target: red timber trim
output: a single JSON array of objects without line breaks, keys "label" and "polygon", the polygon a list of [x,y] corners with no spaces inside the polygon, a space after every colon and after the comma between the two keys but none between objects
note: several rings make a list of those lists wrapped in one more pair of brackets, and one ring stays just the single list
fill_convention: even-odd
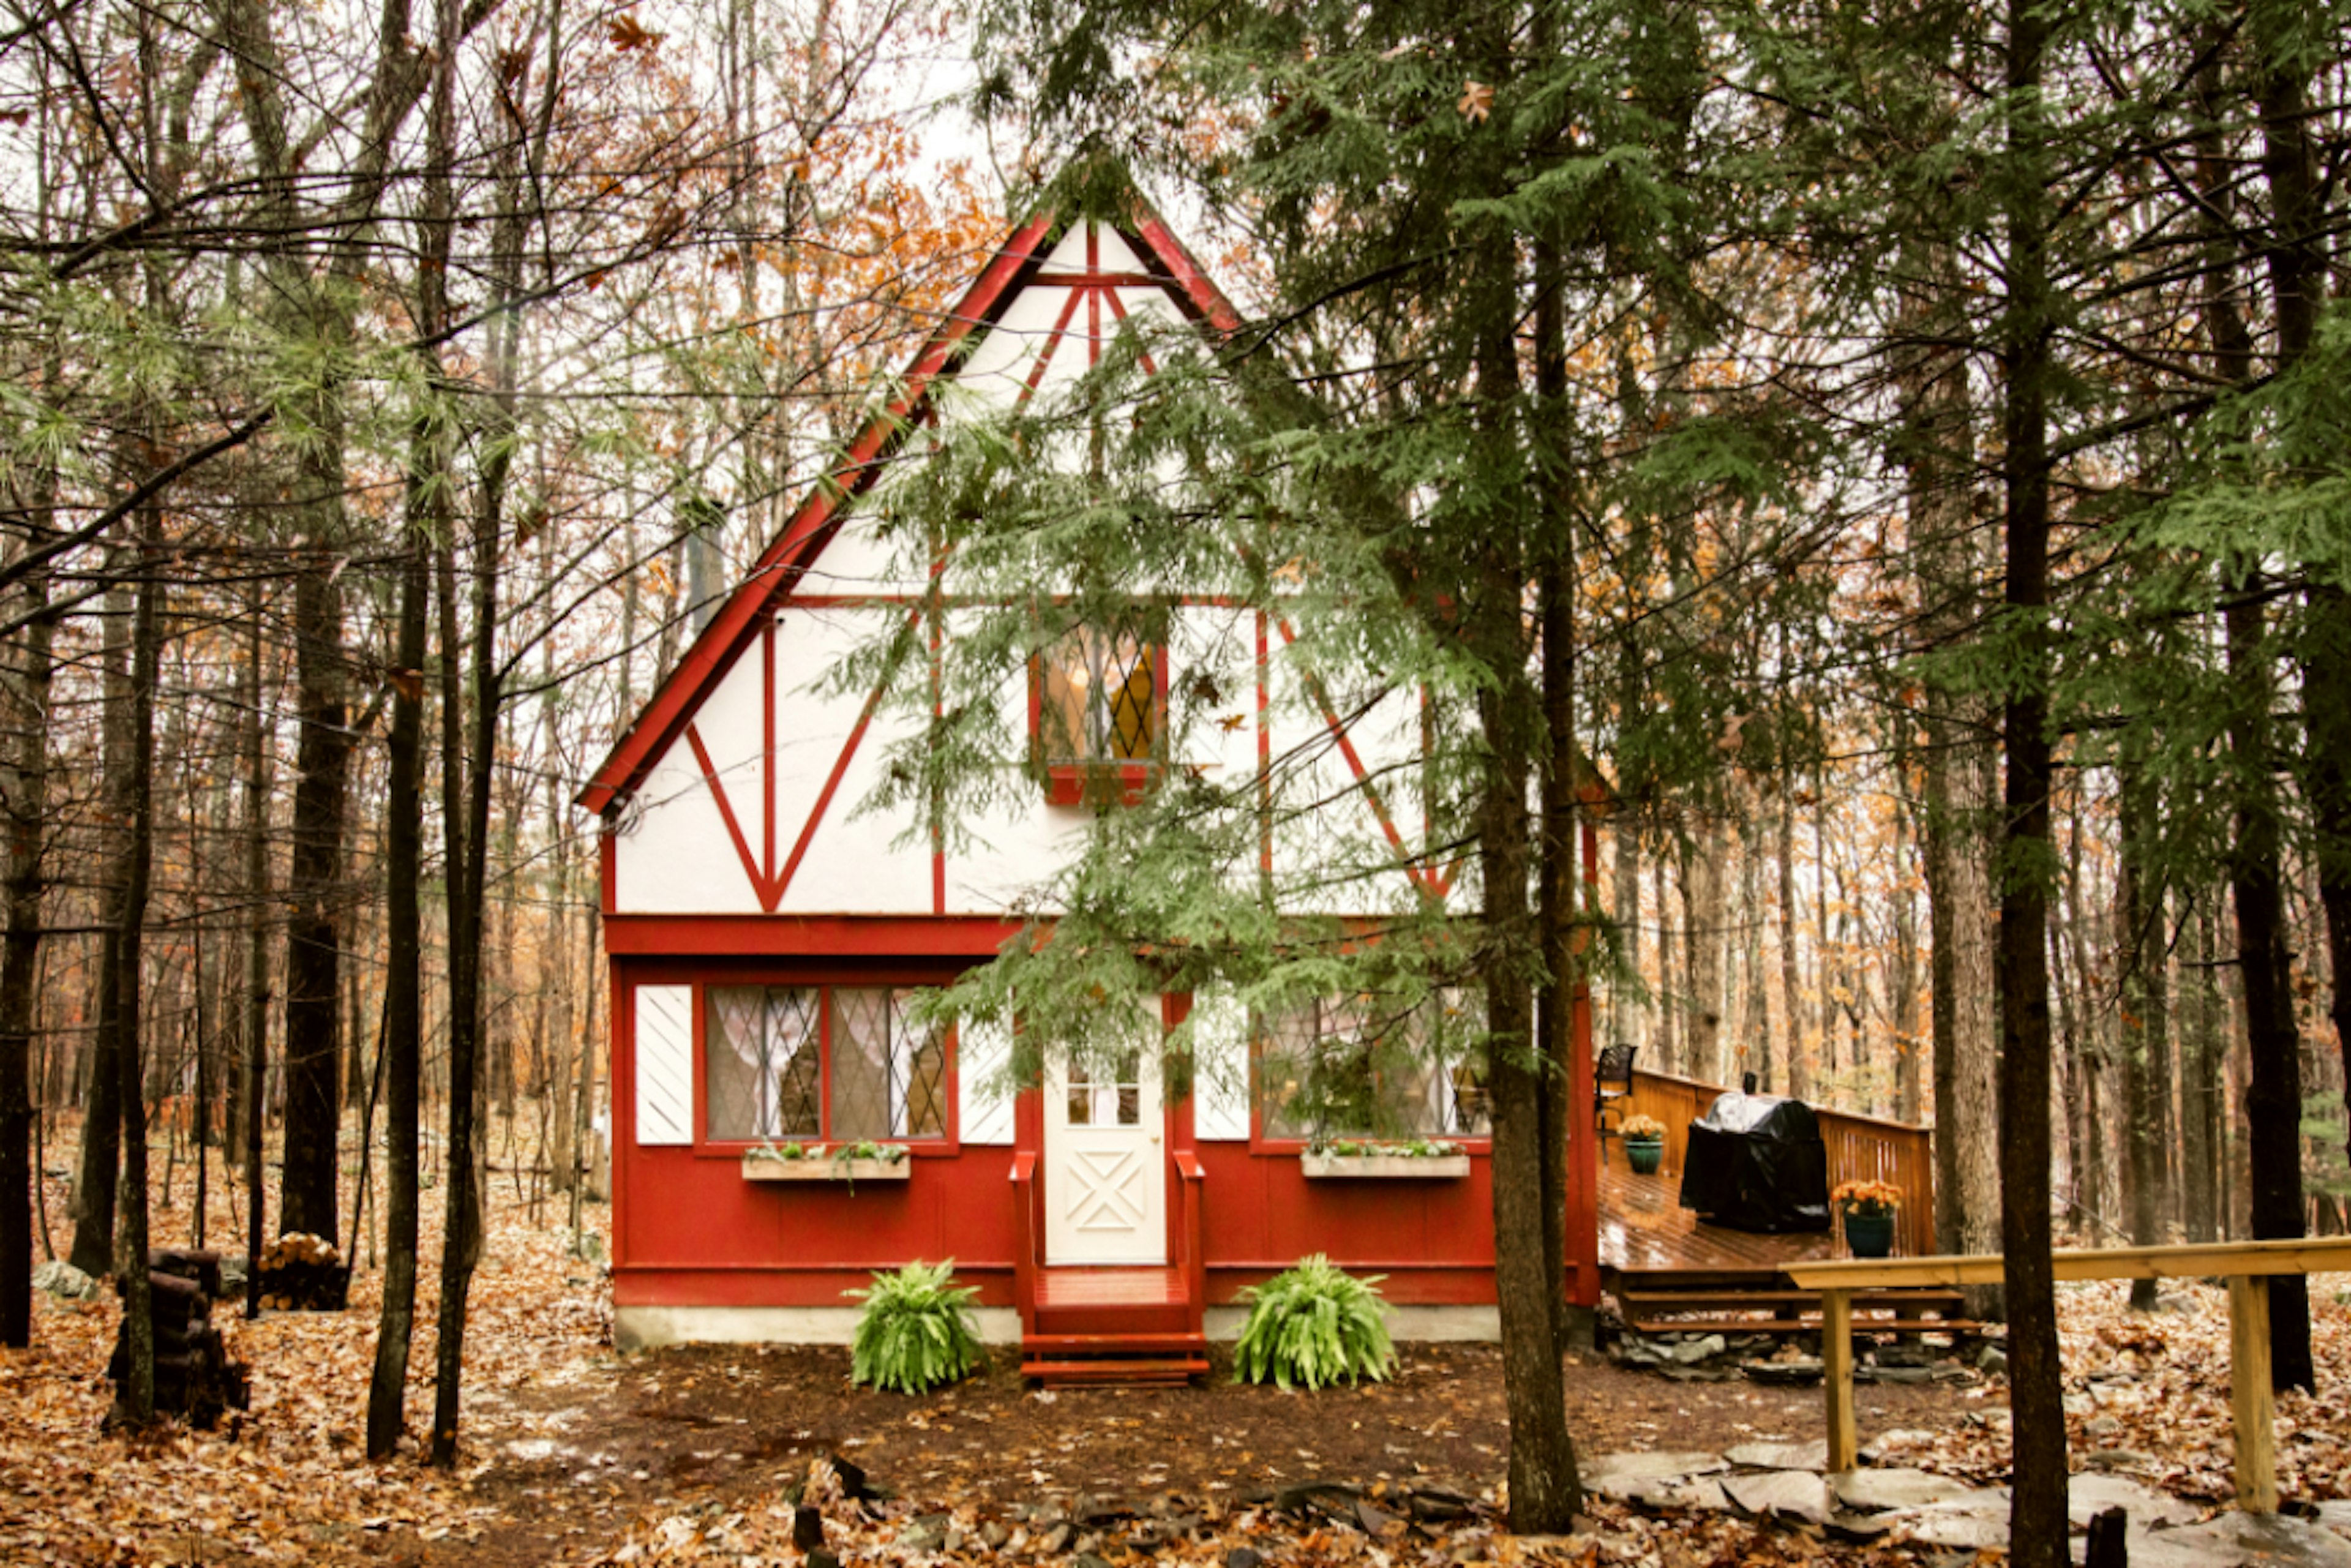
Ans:
[{"label": "red timber trim", "polygon": [[615,915],[604,920],[606,951],[615,957],[905,957],[990,958],[1025,932],[1023,923],[986,916],[854,915]]},{"label": "red timber trim", "polygon": [[[897,394],[870,419],[830,474],[812,487],[787,525],[692,645],[575,801],[598,815],[638,785],[645,772],[678,735],[702,696],[742,655],[756,624],[792,591],[848,507],[869,489],[914,427],[931,414],[930,399],[938,378],[951,371],[1027,284],[1039,280],[1050,243],[1064,230],[1063,214],[1047,206],[1019,225],[914,359]],[[1157,214],[1136,193],[1131,199],[1130,226],[1117,231],[1148,271],[1134,285],[1156,284],[1188,318],[1221,334],[1237,331],[1240,314]],[[1108,288],[1128,286],[1132,274],[1104,274],[1092,262],[1082,280],[1047,274],[1068,288],[1072,309],[1081,292],[1098,303]]]},{"label": "red timber trim", "polygon": [[[763,739],[760,789],[762,843],[760,853],[755,858],[721,777],[692,720],[684,726],[684,737],[762,909],[771,915],[778,909],[808,851],[893,677],[899,661],[893,659],[863,706],[781,869],[776,864],[778,805],[776,797],[776,680],[773,619],[761,625]],[[936,868],[940,896],[935,913],[944,914],[943,868]],[[909,616],[909,628],[918,623],[923,612],[919,603]],[[937,646],[934,629],[933,653]]]},{"label": "red timber trim", "polygon": [[1037,213],[1013,233],[965,297],[918,353],[901,390],[866,424],[829,476],[813,486],[789,523],[681,659],[677,666],[576,800],[585,809],[601,814],[618,796],[634,789],[651,764],[675,737],[699,701],[743,653],[757,624],[797,581],[847,505],[866,491],[925,412],[935,382],[955,365],[1018,292],[1018,286],[1042,265],[1044,248],[1059,225],[1058,214],[1047,208]]},{"label": "red timber trim", "polygon": [[[638,1154],[634,1084],[636,1067],[635,1018],[632,993],[620,966],[610,961],[609,953],[604,967],[611,1035],[607,1066],[611,1126],[610,1155],[611,1202],[609,1232],[613,1269],[616,1274],[630,1264],[627,1220],[633,1197],[632,1171]],[[586,1058],[592,1064],[592,1052]]]}]

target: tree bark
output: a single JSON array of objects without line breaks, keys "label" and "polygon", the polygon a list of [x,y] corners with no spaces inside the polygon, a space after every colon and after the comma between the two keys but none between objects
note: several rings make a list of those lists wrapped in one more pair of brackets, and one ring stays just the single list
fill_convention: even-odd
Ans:
[{"label": "tree bark", "polygon": [[[103,921],[85,1115],[74,1194],[75,1232],[68,1257],[73,1266],[95,1277],[110,1273],[115,1257],[118,1183],[121,1154],[121,1040],[125,1024],[120,1014],[120,932],[110,922]],[[102,767],[110,786],[127,773],[131,697],[126,666],[134,607],[128,595],[119,588],[109,593],[110,610],[103,653],[104,676]],[[127,862],[121,816],[110,811],[112,820],[101,832],[101,861],[117,878]],[[109,908],[115,888],[108,886]]]},{"label": "tree bark", "polygon": [[2013,1467],[2009,1551],[2017,1568],[2066,1568],[2068,1552],[2066,1439],[2052,1262],[2048,914],[2053,867],[2049,827],[2053,763],[2048,692],[2051,672],[2048,635],[2051,460],[2047,426],[2054,327],[2048,274],[2049,192],[2042,85],[2052,14],[2039,0],[2009,0],[2006,82],[2010,96],[2003,202],[2006,224],[2002,480],[2005,492],[2005,607],[2019,644],[2001,716],[2005,752],[1999,950],[2001,1247],[2008,1320]]},{"label": "tree bark", "polygon": [[[279,1225],[282,1233],[304,1232],[339,1242],[340,1040],[342,847],[350,754],[340,590],[331,579],[337,566],[314,553],[298,570],[294,593],[298,725],[289,870],[285,1033],[286,1112]],[[340,517],[340,472],[329,475],[313,464],[304,479],[314,487],[313,504]],[[326,538],[339,538],[340,522],[325,526]],[[332,500],[323,491],[330,483],[338,488]]]},{"label": "tree bark", "polygon": [[[49,701],[53,670],[51,622],[36,613],[0,673],[0,721],[11,737],[6,774],[0,783],[0,828],[5,834],[5,875],[7,929],[0,948],[0,1345],[22,1348],[31,1343],[34,1216],[40,1176],[32,1149],[36,1129],[30,1079],[44,911]],[[36,572],[24,579],[9,603],[20,614],[37,612],[47,601],[47,575]]]},{"label": "tree bark", "polygon": [[[2161,1240],[2159,1198],[2163,1186],[2156,1055],[2168,1031],[2164,901],[2160,879],[2149,864],[2158,830],[2155,788],[2142,766],[2129,759],[2121,769],[2119,878],[2116,892],[2116,973],[2120,979],[2120,1047],[2128,1106],[2126,1129],[2130,1200],[2130,1239],[2135,1245],[2154,1246]],[[2133,1281],[2129,1301],[2135,1310],[2153,1310],[2157,1302],[2157,1281]]]},{"label": "tree bark", "polygon": [[[402,562],[385,834],[387,891],[383,1068],[385,1082],[388,1150],[383,1290],[377,1350],[370,1393],[366,1444],[370,1458],[391,1458],[405,1430],[405,1399],[419,1264],[420,1092],[423,1034],[422,903],[423,724],[433,539],[449,538],[454,528],[452,454],[440,409],[427,409],[412,433],[406,549]],[[419,338],[436,346],[447,325],[446,277],[452,246],[455,48],[445,32],[428,111],[426,177],[417,279]],[[445,396],[438,347],[421,352],[427,398]]]}]

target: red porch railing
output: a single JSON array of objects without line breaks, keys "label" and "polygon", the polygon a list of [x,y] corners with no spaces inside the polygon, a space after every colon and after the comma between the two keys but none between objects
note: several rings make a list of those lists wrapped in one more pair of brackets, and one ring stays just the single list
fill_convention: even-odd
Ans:
[{"label": "red porch railing", "polygon": [[1038,1155],[1030,1150],[1015,1153],[1010,1174],[1017,1220],[1017,1242],[1015,1253],[1015,1293],[1024,1337],[1036,1333],[1036,1273],[1039,1255],[1035,1177]]},{"label": "red porch railing", "polygon": [[[1832,1187],[1847,1180],[1885,1180],[1900,1187],[1905,1197],[1896,1222],[1896,1248],[1903,1255],[1922,1256],[1934,1253],[1934,1173],[1930,1128],[1817,1105],[1813,1110],[1827,1149],[1828,1178]],[[1702,1115],[1724,1087],[1678,1076],[1636,1069],[1626,1114],[1646,1113],[1665,1124],[1665,1170],[1677,1173],[1683,1168],[1688,1124]]]},{"label": "red porch railing", "polygon": [[1181,1266],[1187,1300],[1187,1318],[1190,1333],[1204,1333],[1205,1321],[1205,1260],[1202,1238],[1204,1169],[1195,1151],[1180,1148],[1172,1155],[1181,1183]]}]

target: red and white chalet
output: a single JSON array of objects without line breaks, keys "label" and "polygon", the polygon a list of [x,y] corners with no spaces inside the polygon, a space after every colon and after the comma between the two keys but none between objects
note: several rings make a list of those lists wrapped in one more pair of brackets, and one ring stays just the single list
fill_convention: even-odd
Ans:
[{"label": "red and white chalet", "polygon": [[[1236,1291],[1319,1251],[1347,1269],[1384,1273],[1399,1337],[1480,1337],[1495,1325],[1489,1147],[1471,1080],[1435,1065],[1379,1088],[1412,1131],[1460,1142],[1467,1157],[1410,1163],[1408,1175],[1326,1174],[1237,1009],[1198,998],[1192,1093],[1167,1097],[1147,1052],[1113,1083],[1048,1069],[1049,1082],[998,1093],[1008,1039],[974,1026],[921,1034],[905,1022],[906,994],[986,962],[1021,928],[1011,905],[1079,841],[1092,810],[1066,772],[973,830],[969,852],[947,853],[854,809],[879,780],[894,716],[874,700],[819,695],[812,683],[883,624],[924,613],[925,584],[899,580],[859,505],[943,392],[1015,402],[1082,372],[1126,319],[1159,317],[1214,334],[1238,323],[1232,307],[1162,222],[1138,203],[1123,225],[1037,214],[1012,233],[879,413],[715,615],[580,797],[601,820],[601,898],[613,990],[615,1333],[624,1346],[687,1339],[844,1340],[855,1316],[843,1294],[882,1268],[947,1258],[980,1294],[984,1335],[1024,1342],[1033,1369],[1113,1343],[1178,1370],[1196,1365],[1203,1335],[1237,1324]],[[1161,646],[1093,644],[1057,666],[1005,672],[1007,719],[1055,728],[1094,772],[1176,764],[1244,780],[1298,748],[1322,754],[1296,793],[1323,806],[1269,834],[1264,852],[1279,864],[1307,865],[1344,838],[1395,856],[1395,896],[1413,897],[1409,813],[1390,785],[1422,744],[1417,693],[1394,692],[1347,721],[1324,698],[1332,673],[1301,670],[1280,614],[1174,595]],[[1178,758],[1155,756],[1172,666],[1180,680],[1206,664],[1238,712]],[[1586,1305],[1599,1299],[1593,1139],[1575,1138],[1571,1161],[1568,1291]],[[908,1157],[840,1179],[831,1151],[862,1142],[903,1145]],[[1589,1027],[1579,1005],[1574,1095],[1591,1103]],[[1195,997],[1137,998],[1170,1030],[1191,1015]],[[1290,1030],[1344,1024],[1337,1003]],[[789,1144],[818,1156],[796,1162],[754,1156]]]}]

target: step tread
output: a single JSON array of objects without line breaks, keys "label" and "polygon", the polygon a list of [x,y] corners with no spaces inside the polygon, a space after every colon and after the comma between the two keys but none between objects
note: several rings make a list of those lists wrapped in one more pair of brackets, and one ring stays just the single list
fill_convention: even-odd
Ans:
[{"label": "step tread", "polygon": [[1172,1332],[1162,1333],[1031,1333],[1022,1336],[1023,1354],[1032,1354],[1049,1351],[1086,1354],[1120,1353],[1136,1354],[1174,1351],[1205,1351],[1207,1341],[1205,1333]]},{"label": "step tread", "polygon": [[[1661,1291],[1627,1288],[1614,1292],[1620,1304],[1629,1310],[1633,1306],[1736,1305],[1753,1302],[1760,1306],[1782,1303],[1818,1305],[1823,1292],[1804,1290],[1718,1290]],[[1885,1303],[1915,1304],[1940,1301],[1961,1301],[1965,1294],[1959,1290],[1930,1287],[1910,1288],[1896,1287],[1850,1293],[1855,1304]]]},{"label": "step tread", "polygon": [[1023,1361],[1022,1376],[1051,1383],[1179,1382],[1207,1374],[1210,1366],[1206,1357],[1146,1358],[1065,1361]]},{"label": "step tread", "polygon": [[[1626,1327],[1640,1333],[1707,1333],[1773,1334],[1823,1332],[1823,1322],[1817,1314],[1801,1318],[1713,1319],[1686,1318],[1631,1320]],[[1961,1318],[1857,1318],[1852,1325],[1855,1333],[1974,1333],[1981,1329],[1982,1323]]]}]

